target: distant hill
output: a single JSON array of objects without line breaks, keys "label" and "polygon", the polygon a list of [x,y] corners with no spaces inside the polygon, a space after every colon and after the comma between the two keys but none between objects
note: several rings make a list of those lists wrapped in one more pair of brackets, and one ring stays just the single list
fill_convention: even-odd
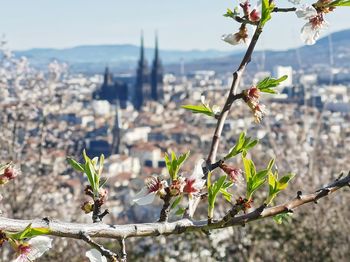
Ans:
[{"label": "distant hill", "polygon": [[[331,63],[336,67],[350,67],[350,29],[333,33],[318,40],[314,46],[304,46],[297,48],[284,51],[256,51],[253,56],[251,64],[249,66],[250,70],[271,70],[276,65],[290,65],[297,69],[302,68],[306,69],[312,67],[325,65],[329,66]],[[233,69],[234,65],[238,65],[241,60],[243,53],[230,55],[225,57],[217,58],[204,59],[190,63],[186,65],[187,70],[214,70],[220,72],[226,72]],[[176,66],[167,68],[170,70],[176,70]]]},{"label": "distant hill", "polygon": [[[113,72],[134,72],[139,55],[139,46],[131,45],[86,45],[63,49],[50,49],[40,48],[23,51],[15,51],[16,56],[27,56],[32,65],[43,68],[51,61],[55,59],[59,61],[68,63],[71,71],[75,72],[90,73],[102,73],[107,63]],[[249,66],[250,70],[272,70],[273,66],[278,65],[290,65],[296,68],[307,68],[317,65],[329,65],[332,58],[334,66],[350,67],[350,29],[333,33],[321,39],[314,46],[303,46],[299,48],[282,51],[256,51],[253,56],[252,62]],[[186,71],[201,70],[214,70],[220,72],[226,72],[232,70],[240,61],[242,57],[242,51],[237,52],[227,52],[215,50],[193,50],[189,51],[171,50],[160,50],[161,59],[166,66],[166,71],[178,72],[180,68],[179,64],[182,58],[185,63]],[[153,59],[154,53],[154,48],[144,48],[149,63]]]},{"label": "distant hill", "polygon": [[[55,59],[59,61],[68,63],[72,71],[89,72],[101,72],[108,63],[112,70],[126,71],[135,69],[137,61],[139,57],[140,49],[139,46],[129,45],[89,45],[63,49],[53,49],[39,48],[22,51],[15,51],[16,56],[26,56],[32,64],[37,67],[44,67],[51,61]],[[172,50],[160,50],[160,55],[164,64],[179,64],[182,58],[186,62],[204,59],[223,57],[233,53],[215,50],[192,50],[188,51]],[[154,48],[145,48],[145,53],[149,63],[154,56]]]}]

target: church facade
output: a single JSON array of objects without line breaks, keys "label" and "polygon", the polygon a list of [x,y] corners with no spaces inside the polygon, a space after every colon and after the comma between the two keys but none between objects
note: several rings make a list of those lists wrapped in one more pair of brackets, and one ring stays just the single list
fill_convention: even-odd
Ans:
[{"label": "church facade", "polygon": [[163,67],[160,59],[158,47],[158,37],[155,38],[155,48],[153,61],[150,69],[145,55],[143,33],[141,37],[140,56],[138,61],[135,78],[126,80],[119,77],[114,77],[110,72],[108,66],[105,70],[103,83],[99,89],[94,92],[93,98],[99,100],[106,100],[115,105],[118,102],[121,108],[126,108],[128,102],[131,102],[136,110],[140,110],[146,101],[163,101]]}]

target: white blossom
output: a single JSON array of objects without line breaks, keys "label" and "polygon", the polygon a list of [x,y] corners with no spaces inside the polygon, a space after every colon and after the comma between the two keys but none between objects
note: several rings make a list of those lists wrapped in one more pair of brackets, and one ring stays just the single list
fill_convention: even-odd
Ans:
[{"label": "white blossom", "polygon": [[52,247],[52,239],[48,237],[44,236],[38,236],[31,239],[27,242],[19,245],[18,247],[18,251],[19,255],[13,262],[30,262],[40,257],[47,251]]},{"label": "white blossom", "polygon": [[324,19],[323,14],[324,13],[318,13],[316,9],[313,6],[309,5],[304,5],[296,10],[296,14],[298,18],[301,18],[309,21],[302,27],[301,32],[301,38],[303,42],[307,45],[311,45],[315,44],[317,39],[320,37],[320,33],[322,29],[326,28],[328,26],[328,22]]},{"label": "white blossom", "polygon": [[298,18],[302,18],[303,19],[308,20],[316,16],[317,16],[317,11],[313,6],[309,5],[304,5],[300,7],[299,7],[295,12]]},{"label": "white blossom", "polygon": [[141,191],[136,194],[132,199],[132,203],[135,203],[139,205],[147,205],[151,204],[154,200],[156,195],[164,195],[165,193],[164,188],[168,186],[167,182],[165,181],[161,181],[159,178],[155,177],[151,177],[146,180],[146,186],[141,189]]},{"label": "white blossom", "polygon": [[86,257],[88,257],[90,261],[91,262],[107,262],[107,261],[106,257],[102,255],[99,251],[95,249],[92,249],[90,250],[85,253]]}]

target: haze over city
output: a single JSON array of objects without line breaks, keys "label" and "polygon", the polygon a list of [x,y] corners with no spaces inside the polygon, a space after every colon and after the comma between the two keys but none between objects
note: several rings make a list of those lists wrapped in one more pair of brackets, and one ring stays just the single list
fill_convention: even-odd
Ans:
[{"label": "haze over city", "polygon": [[[1,0],[2,20],[0,26],[0,33],[6,34],[10,47],[16,50],[20,50],[39,47],[44,48],[63,48],[81,45],[114,44],[139,44],[139,36],[142,28],[145,33],[145,46],[153,46],[154,40],[154,31],[158,30],[160,37],[162,49],[178,49],[182,50],[201,49],[237,50],[243,48],[229,46],[220,39],[223,34],[234,32],[237,28],[230,20],[222,17],[228,7],[233,8],[237,1],[227,0],[208,0],[196,1],[180,0],[174,1],[154,0],[145,2],[141,0],[119,1],[110,0],[98,1],[75,0],[49,1],[42,0],[32,1],[25,1],[17,0],[7,1]],[[304,21],[295,18],[295,13],[289,14],[274,14],[274,22],[268,25],[257,49],[285,49],[302,45],[299,34]],[[349,28],[350,20],[347,9],[339,8],[336,15],[332,13],[325,17],[330,24],[328,31],[329,33]],[[290,6],[284,1],[275,1],[281,5]],[[311,1],[303,1],[307,3]]]}]

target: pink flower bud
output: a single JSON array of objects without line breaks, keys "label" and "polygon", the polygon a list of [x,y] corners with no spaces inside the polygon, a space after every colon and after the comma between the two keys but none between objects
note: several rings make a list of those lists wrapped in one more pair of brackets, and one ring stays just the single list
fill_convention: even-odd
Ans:
[{"label": "pink flower bud", "polygon": [[220,166],[220,167],[229,177],[233,182],[236,182],[242,174],[242,170],[238,168],[231,166],[228,165],[224,163],[223,162]]},{"label": "pink flower bud", "polygon": [[259,99],[260,97],[260,90],[256,87],[255,86],[251,87],[251,88],[247,90],[247,94],[249,98]]},{"label": "pink flower bud", "polygon": [[240,4],[240,5],[243,10],[243,12],[245,16],[249,16],[250,10],[250,6],[251,6],[248,0],[244,2]]},{"label": "pink flower bud", "polygon": [[249,20],[253,22],[256,22],[260,20],[260,16],[259,12],[255,9],[254,9],[250,12],[249,16]]},{"label": "pink flower bud", "polygon": [[7,167],[4,171],[4,172],[3,176],[9,179],[10,180],[11,180],[15,178],[19,175],[19,170],[11,166]]}]

